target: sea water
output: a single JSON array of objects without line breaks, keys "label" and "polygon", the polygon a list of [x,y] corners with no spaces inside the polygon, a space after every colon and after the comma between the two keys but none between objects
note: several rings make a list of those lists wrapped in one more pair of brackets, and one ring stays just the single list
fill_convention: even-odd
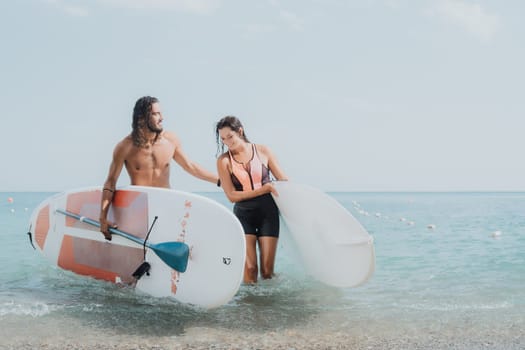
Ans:
[{"label": "sea water", "polygon": [[[525,193],[330,193],[356,217],[374,238],[376,253],[376,270],[370,280],[360,287],[343,289],[323,285],[302,269],[301,258],[284,227],[281,233],[276,264],[277,278],[261,282],[254,286],[242,286],[237,294],[227,305],[211,310],[204,310],[169,299],[158,299],[105,282],[75,275],[56,267],[31,247],[27,233],[31,211],[51,193],[0,193],[0,234],[2,251],[0,258],[0,348],[24,348],[201,349],[502,349],[524,349],[525,342]],[[231,207],[222,193],[202,193],[207,196]],[[346,266],[339,266],[342,274]]]}]

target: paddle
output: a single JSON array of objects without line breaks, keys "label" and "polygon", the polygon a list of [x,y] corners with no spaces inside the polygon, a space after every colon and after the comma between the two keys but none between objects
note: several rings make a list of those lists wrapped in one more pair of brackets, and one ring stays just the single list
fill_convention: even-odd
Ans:
[{"label": "paddle", "polygon": [[[109,230],[112,233],[149,248],[153,250],[159,258],[176,271],[182,272],[186,271],[189,254],[189,249],[188,245],[182,242],[165,242],[156,244],[147,242],[123,231],[110,227]],[[62,209],[56,209],[57,212],[93,226],[101,228],[99,222]]]}]

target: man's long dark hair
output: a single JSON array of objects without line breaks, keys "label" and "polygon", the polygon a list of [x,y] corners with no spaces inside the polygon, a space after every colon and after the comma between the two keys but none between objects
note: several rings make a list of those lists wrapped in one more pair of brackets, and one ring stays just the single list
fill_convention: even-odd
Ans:
[{"label": "man's long dark hair", "polygon": [[226,116],[217,122],[215,130],[216,135],[217,149],[217,157],[224,152],[224,146],[225,146],[220,137],[219,130],[225,127],[229,127],[233,131],[238,133],[242,127],[243,131],[241,136],[245,142],[250,142],[247,137],[243,126],[241,122],[237,117],[233,116]]},{"label": "man's long dark hair", "polygon": [[[144,96],[137,100],[133,112],[132,130],[131,134],[132,140],[134,145],[138,147],[144,147],[148,142],[144,134],[144,130],[148,127],[149,117],[150,119],[152,108],[152,104],[160,102],[157,98],[149,96]],[[158,137],[161,132],[158,132],[155,141]]]}]

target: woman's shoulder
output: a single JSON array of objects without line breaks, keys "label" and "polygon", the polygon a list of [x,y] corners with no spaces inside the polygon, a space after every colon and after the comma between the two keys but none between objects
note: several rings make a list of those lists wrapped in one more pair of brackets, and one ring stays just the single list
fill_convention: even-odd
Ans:
[{"label": "woman's shoulder", "polygon": [[227,152],[226,152],[222,153],[222,154],[218,156],[217,161],[220,162],[224,161],[225,160],[229,160],[229,153]]},{"label": "woman's shoulder", "polygon": [[272,151],[271,151],[270,147],[267,146],[263,144],[254,144],[256,148],[259,153],[267,154],[271,154]]}]

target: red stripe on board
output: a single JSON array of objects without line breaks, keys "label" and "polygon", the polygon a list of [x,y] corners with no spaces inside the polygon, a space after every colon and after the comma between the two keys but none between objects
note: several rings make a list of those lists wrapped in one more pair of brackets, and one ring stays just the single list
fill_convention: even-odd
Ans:
[{"label": "red stripe on board", "polygon": [[39,211],[38,216],[36,221],[35,234],[35,239],[39,247],[43,250],[44,246],[49,230],[50,225],[49,210],[50,210],[49,205],[47,205]]},{"label": "red stripe on board", "polygon": [[113,202],[112,201],[113,206],[117,207],[126,208],[130,206],[140,195],[145,193],[134,191],[119,191],[117,190],[114,195]]},{"label": "red stripe on board", "polygon": [[64,235],[58,259],[58,266],[64,269],[69,270],[81,275],[90,276],[99,279],[109,281],[115,283],[118,276],[123,283],[130,283],[134,281],[132,274],[143,261],[143,250],[138,248],[126,247],[108,243]]},{"label": "red stripe on board", "polygon": [[114,283],[118,275],[114,272],[96,268],[89,266],[77,263],[75,259],[74,246],[74,240],[72,236],[64,235],[60,252],[58,260],[58,266],[64,269],[72,271],[78,274],[87,276],[91,276],[95,278],[104,280],[109,281]]},{"label": "red stripe on board", "polygon": [[[99,190],[93,190],[93,191],[73,193],[68,195],[67,198],[66,210],[73,213],[93,219],[98,218],[100,212],[101,196],[102,192]],[[86,224],[78,222],[75,218],[66,217],[66,227],[80,227],[98,232],[98,229]]]},{"label": "red stripe on board", "polygon": [[143,239],[146,237],[148,229],[148,194],[143,192],[133,191],[116,191],[112,205],[108,214],[108,219],[117,225],[119,229],[135,236]]},{"label": "red stripe on board", "polygon": [[[117,225],[120,230],[124,231],[140,238],[145,238],[148,230],[148,198],[147,193],[136,191],[119,190],[115,192],[113,200],[108,213],[107,219],[112,223]],[[66,210],[73,213],[98,221],[102,194],[101,190],[93,190],[84,192],[72,193],[67,196]],[[91,231],[100,231],[97,227],[84,223],[70,217],[66,217],[65,227],[75,227]]]}]

